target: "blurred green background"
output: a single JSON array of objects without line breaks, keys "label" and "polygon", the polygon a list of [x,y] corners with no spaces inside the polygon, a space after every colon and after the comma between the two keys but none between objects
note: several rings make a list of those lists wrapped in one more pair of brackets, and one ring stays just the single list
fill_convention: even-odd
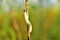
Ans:
[{"label": "blurred green background", "polygon": [[[31,40],[60,40],[60,0],[29,0],[29,10],[28,8],[29,12],[29,17],[33,27],[31,35]],[[27,40],[27,25],[24,18],[24,11],[23,11],[25,8],[25,4],[24,6],[25,0],[0,0],[0,40]]]}]

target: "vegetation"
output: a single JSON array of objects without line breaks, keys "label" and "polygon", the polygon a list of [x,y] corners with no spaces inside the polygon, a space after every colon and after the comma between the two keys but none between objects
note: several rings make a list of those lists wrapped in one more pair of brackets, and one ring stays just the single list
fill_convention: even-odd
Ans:
[{"label": "vegetation", "polygon": [[[42,7],[42,5],[35,6],[37,5],[33,4],[29,4],[29,13],[30,17],[29,15],[30,19],[31,23],[32,23],[33,29],[31,35],[31,40],[60,40],[60,10],[59,12],[60,8],[58,5],[59,5],[59,2],[54,6],[51,5],[47,7]],[[27,25],[24,18],[24,13],[23,15],[24,11],[23,13],[24,7],[20,5],[19,6],[11,5],[10,4],[11,8],[10,7],[11,10],[7,12],[7,10],[6,12],[2,6],[0,6],[0,40],[27,40]]]}]

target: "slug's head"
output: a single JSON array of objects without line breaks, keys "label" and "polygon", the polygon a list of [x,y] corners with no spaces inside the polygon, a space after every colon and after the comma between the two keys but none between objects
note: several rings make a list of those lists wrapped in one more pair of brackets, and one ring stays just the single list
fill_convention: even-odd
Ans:
[{"label": "slug's head", "polygon": [[25,12],[26,12],[26,10],[22,10]]}]

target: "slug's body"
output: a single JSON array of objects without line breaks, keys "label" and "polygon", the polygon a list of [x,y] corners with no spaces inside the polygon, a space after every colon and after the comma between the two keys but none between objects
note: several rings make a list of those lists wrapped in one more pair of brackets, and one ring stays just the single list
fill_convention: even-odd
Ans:
[{"label": "slug's body", "polygon": [[30,39],[30,34],[32,31],[32,25],[29,20],[29,15],[25,12],[27,11],[24,11],[24,15],[27,26],[27,29],[28,39]]}]

